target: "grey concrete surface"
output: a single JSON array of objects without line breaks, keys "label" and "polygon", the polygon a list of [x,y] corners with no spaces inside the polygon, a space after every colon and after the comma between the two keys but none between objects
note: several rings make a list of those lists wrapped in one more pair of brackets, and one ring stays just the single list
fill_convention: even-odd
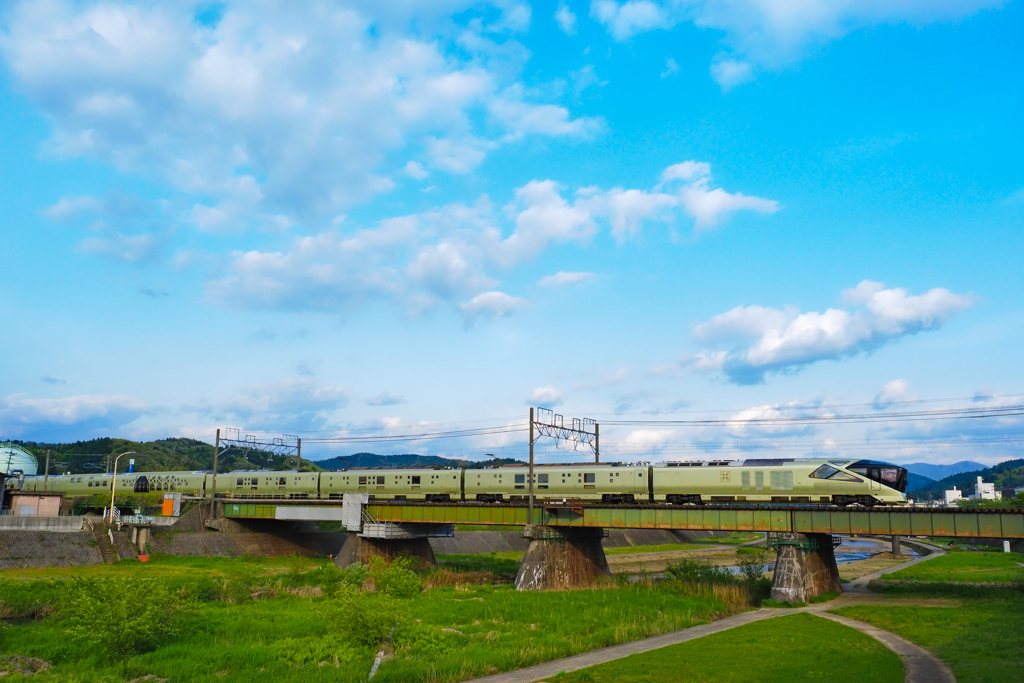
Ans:
[{"label": "grey concrete surface", "polygon": [[68,532],[81,531],[83,527],[83,516],[33,516],[5,515],[0,517],[0,531],[15,531],[19,530],[30,531],[64,531]]}]

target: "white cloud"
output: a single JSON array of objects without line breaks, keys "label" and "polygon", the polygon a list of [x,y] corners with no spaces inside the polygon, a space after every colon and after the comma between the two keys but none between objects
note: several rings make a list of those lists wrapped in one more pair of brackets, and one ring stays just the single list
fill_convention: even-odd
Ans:
[{"label": "white cloud", "polygon": [[528,404],[550,409],[558,406],[564,403],[562,391],[550,385],[536,388],[532,393],[528,401]]},{"label": "white cloud", "polygon": [[[384,220],[377,227],[345,233],[339,228],[293,239],[284,249],[232,252],[218,278],[207,284],[210,298],[216,302],[252,308],[319,311],[345,313],[371,299],[387,299],[410,311],[421,311],[444,301],[456,305],[471,319],[484,310],[505,315],[525,303],[520,299],[496,290],[503,274],[561,244],[587,244],[605,223],[620,242],[639,233],[644,221],[674,222],[679,213],[694,216],[698,232],[738,208],[775,209],[774,202],[708,188],[710,167],[701,162],[688,162],[668,168],[662,176],[667,182],[698,175],[694,182],[681,184],[670,193],[659,190],[581,188],[568,200],[564,189],[552,180],[532,181],[517,189],[511,202],[497,210],[485,195],[472,205],[455,204],[412,215]],[[540,286],[559,286],[591,276],[586,273],[563,273],[541,280]]]},{"label": "white cloud", "polygon": [[58,203],[46,209],[42,212],[45,217],[55,220],[68,220],[84,213],[96,212],[102,208],[103,204],[98,198],[87,196],[61,198]]},{"label": "white cloud", "polygon": [[164,244],[158,235],[151,233],[146,233],[135,235],[125,235],[115,231],[108,231],[105,235],[94,237],[88,237],[82,240],[79,245],[79,250],[84,253],[102,256],[124,263],[137,264],[158,261]]},{"label": "white cloud", "polygon": [[215,414],[227,416],[239,421],[241,427],[256,427],[275,430],[303,430],[318,429],[333,423],[337,411],[348,404],[349,393],[339,387],[319,384],[308,378],[290,378],[284,380],[246,387],[235,393],[215,409]]},{"label": "white cloud", "polygon": [[721,367],[731,381],[741,384],[763,383],[766,373],[795,371],[804,366],[822,360],[835,360],[869,351],[902,337],[940,328],[949,317],[973,304],[973,297],[954,294],[944,288],[935,288],[922,295],[910,295],[902,288],[885,289],[882,283],[865,281],[844,293],[844,300],[854,305],[863,305],[863,310],[828,309],[824,312],[801,313],[796,308],[776,309],[754,306],[740,306],[695,327],[694,336],[699,340],[755,339],[750,345],[737,347],[721,358]]},{"label": "white cloud", "polygon": [[630,0],[621,4],[612,0],[594,0],[591,4],[591,16],[606,26],[615,40],[624,41],[638,34],[655,29],[669,29],[676,23],[667,9],[657,3],[646,0]]},{"label": "white cloud", "polygon": [[144,415],[156,412],[153,408],[143,401],[130,396],[120,395],[77,395],[64,398],[33,398],[26,394],[14,394],[0,398],[0,422],[7,435],[42,440],[78,439],[96,436],[108,436],[122,429]]},{"label": "white cloud", "polygon": [[499,291],[488,291],[480,294],[460,305],[469,323],[482,314],[491,314],[499,317],[507,315],[526,306],[526,301]]},{"label": "white cloud", "polygon": [[563,1],[558,6],[554,16],[557,24],[562,31],[568,35],[575,35],[576,31],[577,17]]},{"label": "white cloud", "polygon": [[[502,34],[527,29],[531,12],[528,4],[500,2],[500,20],[483,29],[490,38],[456,44],[452,14],[489,11],[468,0],[431,4],[340,2],[287,3],[282,0],[239,0],[225,5],[219,21],[195,21],[193,3],[134,3],[123,0],[72,2],[64,0],[23,0],[8,7],[0,51],[15,84],[53,124],[50,153],[93,158],[166,184],[198,207],[194,217],[205,228],[229,220],[203,211],[202,207],[226,212],[234,222],[262,222],[280,214],[291,219],[320,220],[394,186],[381,172],[397,156],[422,151],[440,168],[461,174],[473,168],[501,141],[530,135],[577,136],[600,128],[595,119],[574,119],[565,108],[549,103],[532,103],[518,81],[518,68],[509,60],[489,60],[493,50],[523,50],[518,43]],[[439,39],[413,38],[427,25]],[[55,216],[75,209],[67,204],[53,208]]]},{"label": "white cloud", "polygon": [[538,281],[538,286],[545,287],[560,287],[571,284],[576,284],[594,277],[594,274],[589,272],[570,272],[560,271],[555,274],[543,277]]},{"label": "white cloud", "polygon": [[418,161],[409,161],[404,168],[406,174],[415,179],[422,180],[428,177],[428,173]]},{"label": "white cloud", "polygon": [[901,379],[895,379],[884,384],[882,388],[875,397],[873,402],[873,406],[878,409],[884,408],[893,402],[902,400],[906,398],[909,387],[908,381]]},{"label": "white cloud", "polygon": [[674,58],[668,58],[666,61],[666,66],[665,70],[660,75],[662,79],[667,78],[679,72],[680,68],[678,64]]},{"label": "white cloud", "polygon": [[754,73],[750,64],[745,62],[731,59],[726,59],[712,63],[710,72],[713,79],[722,88],[723,92],[728,92],[737,86],[752,81],[754,77]]},{"label": "white cloud", "polygon": [[737,59],[717,58],[712,68],[712,76],[726,90],[752,79],[755,71],[781,68],[800,60],[813,48],[841,38],[856,30],[877,25],[906,23],[917,26],[963,19],[984,10],[1004,6],[1007,0],[801,0],[797,2],[780,2],[776,0],[664,0],[657,2],[646,0],[632,0],[622,3],[611,0],[593,0],[590,15],[604,25],[615,40],[624,41],[642,32],[669,28],[688,20],[698,27],[723,33],[725,41]]}]

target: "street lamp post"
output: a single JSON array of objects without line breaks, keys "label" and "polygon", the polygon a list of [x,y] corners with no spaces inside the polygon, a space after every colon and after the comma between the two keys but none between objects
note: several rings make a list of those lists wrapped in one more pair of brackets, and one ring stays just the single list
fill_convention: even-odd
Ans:
[{"label": "street lamp post", "polygon": [[108,524],[113,524],[113,515],[114,503],[116,488],[116,478],[118,461],[123,455],[136,454],[135,451],[122,453],[115,458],[113,470],[113,478],[111,492],[111,501]]}]

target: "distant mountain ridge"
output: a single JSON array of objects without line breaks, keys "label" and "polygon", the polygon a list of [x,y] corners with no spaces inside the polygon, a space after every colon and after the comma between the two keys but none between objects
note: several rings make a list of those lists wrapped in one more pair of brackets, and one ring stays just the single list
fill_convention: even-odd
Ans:
[{"label": "distant mountain ridge", "polygon": [[905,465],[909,472],[931,480],[936,481],[955,475],[966,472],[971,472],[985,469],[987,465],[973,461],[961,461],[956,463],[947,465],[943,465],[927,463],[914,463]]},{"label": "distant mountain ridge", "polygon": [[326,470],[335,469],[367,468],[376,467],[439,467],[472,468],[490,467],[498,465],[515,464],[526,464],[521,461],[511,458],[496,458],[483,461],[474,461],[437,456],[413,454],[381,455],[364,452],[346,456],[338,456],[327,459],[312,461],[316,466]]},{"label": "distant mountain ridge", "polygon": [[908,492],[920,497],[940,499],[945,491],[954,487],[973,495],[975,482],[979,476],[986,482],[996,483],[996,489],[1020,486],[1024,486],[1024,458],[1006,461],[992,467],[983,467],[974,471],[957,473],[917,489],[908,488]]}]

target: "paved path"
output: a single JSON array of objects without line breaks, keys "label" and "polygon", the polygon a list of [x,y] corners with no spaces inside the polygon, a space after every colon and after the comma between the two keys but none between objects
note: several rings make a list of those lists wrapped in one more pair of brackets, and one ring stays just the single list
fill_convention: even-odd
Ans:
[{"label": "paved path", "polygon": [[[812,604],[800,609],[762,609],[746,612],[713,622],[666,634],[597,650],[516,670],[475,679],[463,683],[533,683],[555,675],[560,672],[572,672],[632,655],[686,642],[748,624],[797,612],[808,612],[850,627],[869,635],[893,650],[903,661],[905,672],[905,683],[957,683],[951,670],[930,652],[900,637],[865,623],[825,612],[838,606],[835,602]],[[869,581],[886,574],[945,554],[940,549],[930,546],[934,553],[865,576],[848,585],[854,592],[863,594]],[[850,595],[843,605],[856,604],[856,595]]]},{"label": "paved path", "polygon": [[877,579],[886,574],[892,573],[941,556],[946,554],[944,550],[934,545],[915,540],[914,544],[926,547],[931,551],[928,555],[920,556],[907,562],[883,569],[861,577],[844,586],[844,591],[855,592],[863,592],[867,591],[867,587],[870,582]]}]

